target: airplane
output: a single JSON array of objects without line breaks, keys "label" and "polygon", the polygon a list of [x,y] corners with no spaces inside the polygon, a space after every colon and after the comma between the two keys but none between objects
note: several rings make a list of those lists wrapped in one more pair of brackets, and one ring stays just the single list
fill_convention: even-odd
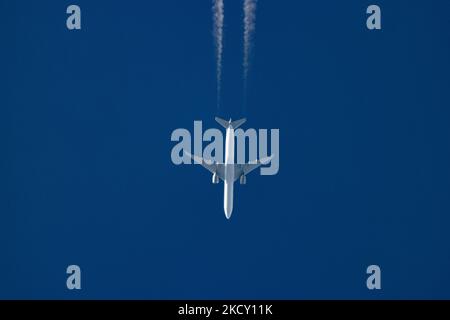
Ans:
[{"label": "airplane", "polygon": [[230,220],[233,209],[233,195],[234,181],[235,183],[238,179],[242,185],[246,184],[246,175],[264,164],[267,164],[272,159],[272,155],[261,160],[256,160],[243,164],[234,164],[235,146],[235,130],[247,121],[245,118],[234,121],[230,118],[229,122],[216,116],[215,120],[226,129],[225,158],[225,163],[220,163],[197,156],[186,152],[195,162],[200,164],[213,174],[212,179],[212,184],[218,184],[220,178],[224,183],[224,210],[226,218]]}]

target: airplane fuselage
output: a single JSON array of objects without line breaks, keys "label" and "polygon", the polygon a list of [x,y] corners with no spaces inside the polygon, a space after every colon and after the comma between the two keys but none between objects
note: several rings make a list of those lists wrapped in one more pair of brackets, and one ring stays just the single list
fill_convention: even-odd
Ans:
[{"label": "airplane fuselage", "polygon": [[234,156],[235,144],[234,146],[235,139],[235,135],[234,130],[231,126],[227,128],[226,133],[225,156],[225,168],[224,191],[224,208],[225,214],[228,220],[230,218],[233,210],[233,198],[234,176]]},{"label": "airplane fuselage", "polygon": [[260,166],[261,162],[258,160],[243,164],[235,164],[235,130],[241,126],[247,120],[244,118],[233,122],[231,118],[229,121],[216,117],[215,120],[226,130],[225,149],[225,158],[223,162],[218,162],[211,159],[205,159],[199,156],[190,154],[189,152],[183,151],[186,153],[194,160],[194,163],[200,164],[212,174],[212,184],[218,184],[221,179],[224,183],[224,210],[226,218],[230,219],[233,209],[233,196],[234,182],[239,178],[241,184],[245,184],[247,174]]}]

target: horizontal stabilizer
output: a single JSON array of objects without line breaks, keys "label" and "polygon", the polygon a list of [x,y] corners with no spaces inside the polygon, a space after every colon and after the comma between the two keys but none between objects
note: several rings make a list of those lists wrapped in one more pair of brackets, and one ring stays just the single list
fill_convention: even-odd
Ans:
[{"label": "horizontal stabilizer", "polygon": [[230,124],[231,123],[227,121],[218,117],[215,117],[215,119],[220,125],[226,129],[228,129],[228,128]]},{"label": "horizontal stabilizer", "polygon": [[227,121],[218,117],[215,118],[215,119],[220,125],[226,129],[227,129],[230,127],[234,129],[236,129],[246,122],[246,118],[234,121]]},{"label": "horizontal stabilizer", "polygon": [[242,118],[244,119],[237,120],[232,122],[231,125],[232,128],[235,129],[239,128],[240,126],[246,122],[246,118]]}]

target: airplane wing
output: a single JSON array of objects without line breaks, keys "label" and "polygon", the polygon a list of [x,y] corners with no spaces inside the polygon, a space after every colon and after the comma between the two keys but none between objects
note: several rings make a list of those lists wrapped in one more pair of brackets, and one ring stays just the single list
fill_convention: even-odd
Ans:
[{"label": "airplane wing", "polygon": [[186,151],[184,151],[188,156],[192,158],[195,162],[200,164],[209,171],[213,174],[215,173],[222,180],[226,179],[225,178],[225,173],[224,164],[215,163],[213,160],[202,159],[204,158],[194,155],[193,155]]},{"label": "airplane wing", "polygon": [[235,165],[235,168],[234,181],[238,180],[242,175],[246,175],[253,171],[262,165],[269,163],[272,158],[272,156],[258,160],[252,161],[248,163],[239,165]]}]

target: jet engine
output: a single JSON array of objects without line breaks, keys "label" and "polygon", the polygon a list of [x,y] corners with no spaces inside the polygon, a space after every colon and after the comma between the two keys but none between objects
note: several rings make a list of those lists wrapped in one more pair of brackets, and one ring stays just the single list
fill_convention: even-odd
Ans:
[{"label": "jet engine", "polygon": [[217,174],[215,172],[212,177],[212,183],[214,184],[218,184],[219,182],[219,178]]},{"label": "jet engine", "polygon": [[240,178],[240,183],[241,185],[245,185],[246,183],[246,176],[244,175],[243,174]]}]

